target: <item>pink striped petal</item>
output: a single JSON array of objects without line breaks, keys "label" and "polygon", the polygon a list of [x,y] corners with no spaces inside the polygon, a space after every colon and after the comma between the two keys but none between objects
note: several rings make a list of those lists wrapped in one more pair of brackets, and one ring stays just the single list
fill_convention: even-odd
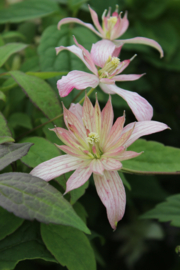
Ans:
[{"label": "pink striped petal", "polygon": [[120,88],[115,85],[108,85],[100,83],[99,85],[103,91],[108,92],[113,92],[117,94],[123,98],[128,104],[138,121],[150,120],[152,118],[153,114],[153,110],[152,106],[148,103],[148,101],[135,92],[133,92],[126,90]]},{"label": "pink striped petal", "polygon": [[84,159],[89,159],[89,157],[82,152],[82,151],[77,148],[77,149],[72,148],[66,145],[59,145],[55,144],[59,149],[68,154],[74,156]]},{"label": "pink striped petal", "polygon": [[102,34],[101,34],[94,28],[92,24],[88,23],[84,23],[84,22],[78,19],[74,18],[65,18],[61,20],[60,20],[58,24],[58,28],[60,31],[60,27],[64,24],[71,23],[77,23],[82,25],[88,28],[92,31],[97,35],[102,38]]},{"label": "pink striped petal", "polygon": [[83,125],[82,116],[82,106],[78,103],[74,104],[76,103],[71,103],[69,110],[70,111],[75,115],[76,115],[76,116],[81,124]]},{"label": "pink striped petal", "polygon": [[136,157],[142,154],[144,152],[138,153],[137,153],[133,151],[126,151],[116,157],[116,158],[120,161],[131,159]]},{"label": "pink striped petal", "polygon": [[119,63],[119,64],[117,68],[113,74],[110,75],[112,76],[116,76],[114,75],[121,73],[125,68],[126,70],[126,66],[127,68],[131,61],[130,59],[127,59]]},{"label": "pink striped petal", "polygon": [[90,167],[93,173],[100,175],[103,175],[104,168],[100,160],[98,159],[93,159],[90,164]]},{"label": "pink striped petal", "polygon": [[79,144],[79,143],[69,130],[64,129],[59,127],[57,127],[53,129],[50,129],[55,132],[58,138],[65,144],[71,147],[72,148],[76,149]]},{"label": "pink striped petal", "polygon": [[114,116],[111,100],[110,96],[109,99],[102,111],[102,119],[101,134],[101,138],[100,145],[103,149],[103,147],[110,132],[112,127]]},{"label": "pink striped petal", "polygon": [[114,148],[113,149],[108,151],[108,149],[103,156],[104,158],[104,156],[107,157],[115,157],[119,155],[120,154],[125,151],[125,147],[121,145],[119,146],[118,146]]},{"label": "pink striped petal", "polygon": [[117,226],[118,221],[122,219],[123,216],[125,211],[126,199],[125,190],[121,179],[117,171],[105,171],[103,176],[98,175],[94,174],[93,175],[97,192],[102,202],[106,208],[107,212],[108,219],[112,228],[115,230]]},{"label": "pink striped petal", "polygon": [[92,8],[88,5],[91,15],[91,17],[93,21],[94,24],[98,30],[101,34],[102,36],[101,37],[105,36],[104,35],[104,32],[99,22],[97,14]]},{"label": "pink striped petal", "polygon": [[95,127],[94,118],[94,108],[90,100],[87,96],[85,96],[85,100],[83,104],[83,119],[86,129],[90,132],[94,132],[96,131]]},{"label": "pink striped petal", "polygon": [[109,56],[116,57],[118,56],[120,51],[121,47],[117,48],[113,42],[109,40],[102,40],[92,45],[91,52],[91,56],[94,62],[97,66],[102,68],[105,64],[109,57]]},{"label": "pink striped petal", "polygon": [[121,36],[127,29],[129,25],[129,22],[127,18],[127,12],[125,12],[125,14],[123,18],[120,18],[120,20],[117,25],[117,22],[116,24],[112,30],[111,36],[111,40],[115,39]]},{"label": "pink striped petal", "polygon": [[124,115],[121,117],[117,118],[116,122],[114,124],[106,141],[106,148],[107,148],[114,143],[119,139],[122,132],[125,120],[125,115]]},{"label": "pink striped petal", "polygon": [[96,128],[96,134],[97,132],[100,137],[101,139],[101,112],[97,97],[97,94],[96,97],[96,101],[94,109],[94,120]]},{"label": "pink striped petal", "polygon": [[98,85],[99,81],[98,77],[92,74],[86,73],[87,72],[78,71],[74,70],[74,71],[69,72],[67,76],[62,76],[62,78],[61,79],[57,81],[57,87],[59,91],[59,95],[62,97],[64,97],[66,96],[75,88],[79,90],[82,90],[88,87],[90,87],[94,88]]},{"label": "pink striped petal", "polygon": [[123,165],[119,162],[120,161],[112,158],[104,158],[100,160],[102,161],[101,162],[105,170],[109,171],[120,170],[122,166]]},{"label": "pink striped petal", "polygon": [[[125,144],[124,146],[127,147],[129,146],[135,141],[139,138],[143,136],[151,134],[162,131],[169,128],[166,124],[160,122],[154,121],[143,121],[141,122],[136,122],[135,127],[132,133],[132,134],[128,140]],[[129,124],[124,128],[122,133],[124,133],[128,131],[133,128],[134,123],[130,123],[132,124]]]},{"label": "pink striped petal", "polygon": [[71,175],[66,184],[66,192],[64,194],[68,193],[68,192],[77,188],[81,186],[88,180],[92,173],[92,172],[89,166],[84,167],[86,168],[80,168],[78,169]]},{"label": "pink striped petal", "polygon": [[86,58],[82,49],[84,47],[80,48],[74,45],[70,46],[67,46],[67,47],[62,46],[54,48],[56,49],[56,54],[57,54],[63,50],[67,50],[73,53],[79,58],[82,60],[89,70],[96,74],[97,76],[97,70],[93,64],[93,68],[90,62],[86,61]]},{"label": "pink striped petal", "polygon": [[151,39],[143,37],[137,37],[133,38],[124,40],[115,40],[113,41],[116,46],[120,46],[124,44],[142,44],[147,45],[153,47],[159,51],[160,53],[160,55],[161,59],[164,55],[162,48],[157,42]]},{"label": "pink striped petal", "polygon": [[107,78],[101,78],[100,81],[100,83],[109,84],[114,84],[115,82],[114,78],[111,79]]},{"label": "pink striped petal", "polygon": [[132,74],[128,75],[122,74],[124,75],[118,75],[113,77],[114,80],[117,81],[132,81],[137,80],[143,76],[144,75],[146,74],[139,74],[141,75],[137,74]]},{"label": "pink striped petal", "polygon": [[76,169],[81,166],[84,162],[84,160],[68,155],[62,155],[57,157],[56,157],[40,164],[36,167],[30,172],[31,175],[36,176],[46,181],[49,181],[65,173]]}]

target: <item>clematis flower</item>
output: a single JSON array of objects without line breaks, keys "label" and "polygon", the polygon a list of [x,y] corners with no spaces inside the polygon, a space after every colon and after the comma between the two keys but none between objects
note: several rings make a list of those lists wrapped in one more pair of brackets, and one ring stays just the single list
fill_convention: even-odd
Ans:
[{"label": "clematis flower", "polygon": [[145,99],[135,92],[128,91],[118,87],[115,84],[116,81],[133,81],[138,79],[145,74],[139,75],[135,74],[125,75],[117,75],[120,73],[128,66],[133,58],[129,60],[125,60],[121,62],[118,57],[120,49],[117,49],[115,45],[109,46],[110,40],[102,40],[92,45],[91,54],[81,45],[80,46],[74,37],[74,40],[77,46],[73,45],[68,47],[61,46],[56,48],[57,54],[63,50],[67,50],[73,53],[82,60],[89,70],[95,74],[90,74],[86,72],[76,70],[69,72],[67,76],[62,76],[62,78],[57,81],[57,86],[59,93],[61,97],[65,97],[75,88],[79,90],[82,90],[88,87],[92,87],[94,88],[99,85],[102,90],[106,93],[111,94],[117,94],[123,98],[128,104],[135,116],[138,121],[151,120],[153,113],[153,109],[151,105]]},{"label": "clematis flower", "polygon": [[153,121],[145,121],[132,123],[123,128],[125,116],[119,117],[113,125],[113,110],[110,97],[102,112],[101,111],[97,99],[94,108],[87,95],[82,108],[81,104],[72,104],[68,111],[64,106],[64,120],[68,130],[56,126],[53,130],[60,139],[65,145],[56,146],[67,154],[53,158],[40,164],[31,171],[32,175],[39,177],[47,181],[49,181],[67,172],[75,170],[66,183],[66,193],[83,185],[89,178],[93,174],[94,181],[97,192],[102,202],[106,208],[108,219],[112,228],[116,229],[118,221],[122,219],[125,210],[126,200],[125,190],[121,179],[117,171],[122,169],[122,165],[121,161],[137,157],[142,153],[131,152],[125,149],[141,136],[161,131],[168,128],[165,124]]},{"label": "clematis flower", "polygon": [[96,26],[97,30],[93,27],[93,25],[89,23],[85,23],[82,21],[76,18],[65,18],[59,21],[58,26],[58,30],[63,24],[72,23],[77,23],[82,25],[88,28],[101,38],[110,40],[118,47],[122,46],[126,43],[131,44],[129,43],[136,44],[141,44],[148,45],[155,48],[156,49],[160,52],[160,57],[163,57],[163,51],[160,45],[155,41],[151,39],[143,37],[136,37],[134,38],[117,40],[127,29],[129,25],[129,22],[127,18],[127,11],[122,19],[121,15],[122,17],[122,13],[121,11],[119,15],[118,13],[118,5],[116,5],[116,9],[111,16],[111,8],[109,8],[109,11],[105,10],[102,16],[102,28],[99,22],[97,13],[89,6],[90,13],[94,24]]}]

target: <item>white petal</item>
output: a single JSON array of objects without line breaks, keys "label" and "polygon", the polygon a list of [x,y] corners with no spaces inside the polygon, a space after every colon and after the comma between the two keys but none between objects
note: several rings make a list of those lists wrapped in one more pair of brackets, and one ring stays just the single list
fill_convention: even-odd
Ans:
[{"label": "white petal", "polygon": [[97,192],[102,202],[106,208],[107,212],[108,219],[112,228],[116,229],[118,221],[121,220],[124,214],[125,210],[126,200],[126,196],[124,187],[121,179],[117,171],[105,171],[103,176],[98,175],[94,174],[93,175]]},{"label": "white petal", "polygon": [[70,111],[74,114],[75,114],[78,119],[81,123],[83,126],[82,115],[82,109],[83,107],[78,103],[74,104],[76,103],[71,103],[69,110]]}]

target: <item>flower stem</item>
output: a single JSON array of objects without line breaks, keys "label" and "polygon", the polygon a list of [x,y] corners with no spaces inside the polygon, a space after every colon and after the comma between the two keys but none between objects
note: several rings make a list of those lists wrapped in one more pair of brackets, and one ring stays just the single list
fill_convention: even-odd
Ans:
[{"label": "flower stem", "polygon": [[[63,116],[63,113],[46,122],[34,128],[23,134],[16,139],[16,141],[22,138],[36,130],[46,125],[47,124],[48,124]],[[95,89],[96,88],[92,88],[88,91],[87,96],[89,96]],[[79,104],[82,104],[85,98],[86,97],[82,98],[79,102]],[[79,97],[79,93],[75,98],[74,100]]]}]

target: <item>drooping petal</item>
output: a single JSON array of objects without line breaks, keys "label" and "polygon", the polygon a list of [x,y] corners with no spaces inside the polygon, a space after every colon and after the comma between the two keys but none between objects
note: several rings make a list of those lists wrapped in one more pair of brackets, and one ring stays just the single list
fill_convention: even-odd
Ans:
[{"label": "drooping petal", "polygon": [[91,56],[91,55],[88,50],[86,50],[83,46],[78,43],[75,37],[73,37],[74,40],[76,45],[82,50],[82,52],[84,59],[90,68],[91,71],[97,76],[98,76],[98,72],[96,67]]},{"label": "drooping petal", "polygon": [[56,54],[57,54],[63,50],[67,50],[73,53],[84,62],[84,63],[90,71],[91,71],[97,75],[97,70],[94,65],[92,67],[91,63],[88,62],[84,56],[83,50],[80,48],[74,45],[70,46],[68,46],[66,47],[62,46],[54,48],[56,49]]},{"label": "drooping petal", "polygon": [[110,171],[120,170],[122,166],[123,165],[119,162],[120,161],[112,158],[103,158],[102,157],[101,162],[105,170]]},{"label": "drooping petal", "polygon": [[119,19],[116,24],[113,28],[111,34],[111,40],[113,40],[121,36],[127,29],[129,25],[129,22],[127,18],[127,13],[126,11],[123,18],[121,18],[121,14],[120,13]]},{"label": "drooping petal", "polygon": [[137,37],[133,38],[124,40],[115,40],[113,41],[116,46],[120,46],[124,44],[142,44],[147,45],[153,47],[159,51],[160,53],[160,55],[161,59],[164,55],[162,48],[157,42],[151,39],[143,37]]},{"label": "drooping petal", "polygon": [[74,70],[74,71],[69,72],[67,76],[62,76],[62,78],[61,79],[57,81],[57,87],[59,91],[60,96],[63,97],[67,96],[71,91],[75,88],[79,90],[82,90],[88,87],[90,87],[94,88],[98,85],[99,81],[98,77],[92,74],[86,73],[87,72],[78,71]]},{"label": "drooping petal", "polygon": [[60,29],[60,28],[63,24],[72,23],[77,23],[82,25],[88,28],[100,37],[102,38],[102,34],[101,34],[94,28],[92,24],[88,23],[84,23],[84,22],[78,19],[74,18],[65,18],[61,20],[60,20],[58,24],[58,29]]},{"label": "drooping petal", "polygon": [[88,5],[91,15],[91,17],[93,21],[94,24],[98,30],[101,34],[101,38],[102,37],[104,36],[104,32],[99,22],[97,14],[92,8]]},{"label": "drooping petal", "polygon": [[[162,131],[169,128],[166,124],[160,122],[154,121],[143,121],[141,122],[136,122],[135,127],[132,133],[132,134],[128,140],[125,144],[124,146],[127,147],[129,146],[135,141],[139,138],[143,136],[151,134]],[[130,123],[132,124],[129,124],[124,128],[122,133],[124,133],[128,131],[133,128],[134,123]]]},{"label": "drooping petal", "polygon": [[112,127],[105,144],[106,148],[107,148],[114,143],[119,139],[122,132],[125,120],[125,115],[124,115],[121,117],[117,118],[117,119],[113,126]]},{"label": "drooping petal", "polygon": [[70,111],[75,115],[76,115],[76,116],[82,125],[83,125],[82,116],[82,106],[78,103],[74,104],[76,103],[71,103],[69,110]]},{"label": "drooping petal", "polygon": [[114,81],[132,81],[137,80],[143,76],[144,75],[146,74],[130,74],[128,75],[124,74],[122,75],[118,75],[113,77]]},{"label": "drooping petal", "polygon": [[101,135],[100,145],[103,149],[103,147],[109,134],[112,127],[114,116],[111,100],[110,96],[109,99],[102,111],[102,118]]},{"label": "drooping petal", "polygon": [[118,56],[121,48],[120,45],[117,49],[117,47],[112,41],[108,40],[102,40],[92,45],[91,52],[91,56],[94,62],[97,66],[102,68],[105,64],[109,57],[109,56],[116,57]]},{"label": "drooping petal", "polygon": [[66,190],[65,194],[72,190],[73,190],[81,186],[88,180],[92,173],[92,172],[89,166],[84,167],[86,168],[79,168],[71,175],[66,184]]},{"label": "drooping petal", "polygon": [[56,157],[40,164],[31,171],[30,174],[37,177],[41,178],[46,181],[49,181],[65,173],[76,169],[81,166],[84,162],[84,160],[68,155],[62,155],[57,157]]},{"label": "drooping petal", "polygon": [[138,121],[150,120],[152,118],[153,114],[153,110],[152,106],[148,103],[148,101],[135,92],[133,92],[126,90],[120,88],[115,85],[108,85],[100,83],[99,85],[103,91],[112,93],[113,92],[117,94],[123,98],[128,104]]},{"label": "drooping petal", "polygon": [[85,100],[83,104],[83,119],[86,129],[90,130],[89,131],[89,132],[93,132],[97,131],[95,130],[94,113],[94,108],[90,100],[87,96],[85,96]]},{"label": "drooping petal", "polygon": [[126,198],[125,191],[122,181],[117,171],[104,171],[104,176],[96,175],[98,174],[93,174],[94,179],[97,192],[102,202],[106,208],[107,212],[108,219],[112,228],[115,230],[117,226],[118,221],[121,220],[124,214],[126,202]]},{"label": "drooping petal", "polygon": [[136,157],[142,154],[144,152],[137,153],[133,151],[127,151],[123,152],[123,153],[118,155],[117,157],[116,155],[116,159],[120,161],[131,159]]},{"label": "drooping petal", "polygon": [[103,175],[104,168],[100,160],[98,159],[93,159],[90,164],[90,167],[93,173],[100,175]]}]

